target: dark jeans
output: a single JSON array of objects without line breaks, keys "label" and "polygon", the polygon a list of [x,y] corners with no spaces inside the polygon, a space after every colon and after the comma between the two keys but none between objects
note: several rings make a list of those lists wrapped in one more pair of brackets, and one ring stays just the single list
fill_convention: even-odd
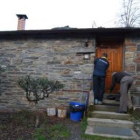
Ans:
[{"label": "dark jeans", "polygon": [[105,76],[98,76],[94,75],[93,78],[93,85],[94,99],[96,99],[100,101],[104,100],[103,99],[103,97],[105,89]]}]

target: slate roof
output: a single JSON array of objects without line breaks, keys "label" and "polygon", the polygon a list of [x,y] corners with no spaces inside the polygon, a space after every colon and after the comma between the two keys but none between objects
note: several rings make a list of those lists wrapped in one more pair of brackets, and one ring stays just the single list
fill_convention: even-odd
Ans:
[{"label": "slate roof", "polygon": [[116,37],[121,38],[127,35],[139,35],[140,33],[140,28],[86,28],[84,29],[72,28],[70,29],[59,29],[41,30],[25,30],[7,31],[0,31],[0,39],[5,39],[28,38],[58,38],[77,37],[85,37],[89,38],[94,36],[97,37],[101,36],[104,37]]}]

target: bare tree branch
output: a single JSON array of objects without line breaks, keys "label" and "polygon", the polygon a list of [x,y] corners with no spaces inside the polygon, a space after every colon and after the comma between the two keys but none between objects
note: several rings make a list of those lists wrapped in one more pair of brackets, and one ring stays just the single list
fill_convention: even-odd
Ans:
[{"label": "bare tree branch", "polygon": [[117,23],[118,23],[122,26],[127,27],[138,27],[140,24],[140,10],[139,6],[140,4],[140,0],[123,0],[122,6],[122,10],[119,15],[119,19]]}]

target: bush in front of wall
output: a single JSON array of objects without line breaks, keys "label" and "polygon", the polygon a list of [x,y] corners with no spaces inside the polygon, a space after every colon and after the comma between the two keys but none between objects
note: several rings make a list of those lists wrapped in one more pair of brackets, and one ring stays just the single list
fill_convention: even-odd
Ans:
[{"label": "bush in front of wall", "polygon": [[28,100],[29,101],[34,101],[36,105],[40,99],[41,100],[42,100],[49,97],[49,94],[53,92],[54,91],[62,89],[65,86],[58,81],[47,80],[49,79],[47,78],[41,78],[43,77],[36,78],[32,77],[29,75],[26,76],[21,78],[18,81],[19,86],[26,92],[26,97]]},{"label": "bush in front of wall", "polygon": [[[54,91],[62,89],[65,86],[58,81],[53,81],[49,80],[46,78],[40,78],[42,77],[38,78],[32,77],[29,75],[26,76],[21,78],[18,81],[19,86],[26,92],[26,97],[28,100],[28,101],[32,102],[32,100],[35,104],[36,110],[37,108],[36,104],[37,104],[39,100],[42,100],[49,97],[49,94],[53,92]],[[39,123],[39,116],[37,112],[35,127],[37,128]]]}]

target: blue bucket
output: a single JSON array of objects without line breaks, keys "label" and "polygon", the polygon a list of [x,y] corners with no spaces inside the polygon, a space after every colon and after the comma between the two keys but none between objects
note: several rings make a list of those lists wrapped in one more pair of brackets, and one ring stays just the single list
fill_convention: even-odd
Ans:
[{"label": "blue bucket", "polygon": [[71,109],[70,114],[70,120],[75,121],[80,121],[82,119],[85,108],[85,105],[81,103],[77,102],[70,102],[70,109],[71,107],[70,111]]}]

